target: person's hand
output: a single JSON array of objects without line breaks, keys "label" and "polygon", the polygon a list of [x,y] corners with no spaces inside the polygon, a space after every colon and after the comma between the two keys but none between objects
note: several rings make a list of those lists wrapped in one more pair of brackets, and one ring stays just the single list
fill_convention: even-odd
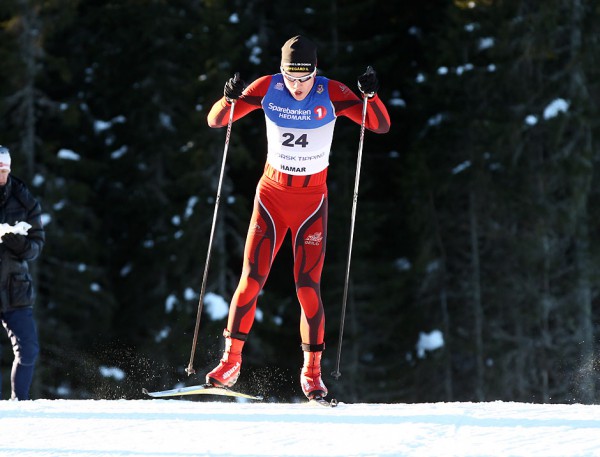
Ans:
[{"label": "person's hand", "polygon": [[377,78],[376,74],[374,70],[371,66],[368,66],[366,72],[358,78],[358,87],[361,93],[369,97],[373,97],[376,93],[379,87],[379,82]]},{"label": "person's hand", "polygon": [[20,254],[27,250],[28,245],[29,241],[24,235],[12,233],[7,233],[2,236],[2,243],[11,251],[15,254]]},{"label": "person's hand", "polygon": [[226,83],[224,87],[224,94],[228,102],[232,102],[240,98],[242,94],[245,87],[245,82],[240,79],[240,74],[236,72],[233,78],[230,78]]}]

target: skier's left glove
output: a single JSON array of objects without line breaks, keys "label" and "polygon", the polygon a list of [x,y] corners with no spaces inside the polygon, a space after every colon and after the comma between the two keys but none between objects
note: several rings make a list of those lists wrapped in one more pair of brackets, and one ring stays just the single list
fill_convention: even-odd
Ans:
[{"label": "skier's left glove", "polygon": [[371,66],[368,66],[366,72],[358,78],[358,87],[361,93],[369,97],[373,97],[376,93],[379,87],[379,82],[377,78],[376,74],[374,70]]},{"label": "skier's left glove", "polygon": [[29,241],[26,236],[19,234],[11,233],[7,233],[2,236],[2,243],[12,252],[16,255],[20,255],[26,251],[29,247]]}]

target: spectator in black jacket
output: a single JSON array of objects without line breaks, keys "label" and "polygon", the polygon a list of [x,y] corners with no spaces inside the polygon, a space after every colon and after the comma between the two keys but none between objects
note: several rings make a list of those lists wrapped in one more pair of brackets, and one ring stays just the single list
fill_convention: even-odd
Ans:
[{"label": "spectator in black jacket", "polygon": [[37,258],[43,247],[45,240],[45,234],[41,219],[41,207],[21,180],[11,175],[11,155],[6,147],[0,146],[0,320],[7,333],[12,345],[14,356],[11,375],[11,399],[27,400],[33,377],[35,363],[39,350],[37,332],[32,309],[35,297],[28,262]]}]

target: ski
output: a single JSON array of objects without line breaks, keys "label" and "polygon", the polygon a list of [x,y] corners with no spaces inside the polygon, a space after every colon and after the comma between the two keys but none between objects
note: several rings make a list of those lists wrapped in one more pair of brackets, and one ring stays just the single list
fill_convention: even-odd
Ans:
[{"label": "ski", "polygon": [[324,398],[324,397],[320,396],[316,396],[310,399],[309,400],[309,404],[313,404],[322,406],[327,407],[335,407],[338,405],[338,401],[336,399],[332,399],[329,401]]},{"label": "ski", "polygon": [[161,391],[150,392],[145,388],[141,389],[143,393],[149,396],[156,398],[172,397],[188,395],[215,395],[232,397],[243,398],[253,400],[263,400],[263,396],[253,395],[247,394],[229,389],[224,387],[217,387],[210,384],[201,384],[203,385],[198,385],[179,388]]}]

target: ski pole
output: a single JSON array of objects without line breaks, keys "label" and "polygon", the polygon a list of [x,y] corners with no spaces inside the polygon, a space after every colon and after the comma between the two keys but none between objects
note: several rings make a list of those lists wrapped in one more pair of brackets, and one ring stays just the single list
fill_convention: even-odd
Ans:
[{"label": "ski pole", "polygon": [[343,296],[342,308],[340,321],[339,340],[338,344],[336,368],[331,374],[336,380],[341,376],[340,367],[341,354],[346,308],[349,282],[351,258],[354,233],[354,229],[358,196],[364,137],[368,97],[367,95],[363,95],[362,119],[361,124],[357,161],[355,180],[351,218],[349,243],[345,278]]},{"label": "ski pole", "polygon": [[[198,305],[194,334],[189,363],[185,371],[189,376],[196,373],[193,364],[197,342],[203,305],[203,301],[205,292],[210,260],[213,241],[217,218],[218,211],[221,195],[221,190],[225,169],[227,153],[229,145],[234,113],[235,100],[233,100],[231,105],[226,135],[223,155],[215,203],[211,230],[209,240],[206,260],[201,288]],[[236,73],[234,78],[238,79],[240,74]]]}]

